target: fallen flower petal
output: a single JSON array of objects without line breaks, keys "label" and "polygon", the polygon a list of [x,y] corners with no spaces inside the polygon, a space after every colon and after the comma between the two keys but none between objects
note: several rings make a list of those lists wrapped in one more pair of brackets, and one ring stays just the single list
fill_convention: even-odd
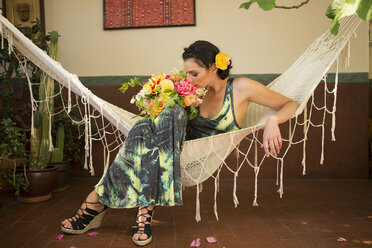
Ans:
[{"label": "fallen flower petal", "polygon": [[190,247],[200,247],[200,238],[196,238],[198,239],[192,241],[190,245]]},{"label": "fallen flower petal", "polygon": [[59,240],[63,239],[64,235],[62,234],[60,234],[56,236],[55,239],[55,240]]},{"label": "fallen flower petal", "polygon": [[94,237],[98,235],[98,232],[92,232],[87,234],[89,235],[87,236]]},{"label": "fallen flower petal", "polygon": [[338,237],[337,241],[340,242],[346,242],[347,240],[346,239],[342,237]]},{"label": "fallen flower petal", "polygon": [[217,239],[215,237],[211,236],[210,236],[206,238],[207,242],[212,244],[217,243]]}]

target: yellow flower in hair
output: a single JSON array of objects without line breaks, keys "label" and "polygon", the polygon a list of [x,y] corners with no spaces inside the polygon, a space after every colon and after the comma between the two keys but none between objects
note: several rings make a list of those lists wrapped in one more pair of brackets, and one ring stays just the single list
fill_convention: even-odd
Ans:
[{"label": "yellow flower in hair", "polygon": [[218,68],[222,70],[226,70],[227,69],[229,64],[230,64],[231,56],[223,52],[221,52],[217,54],[215,59],[215,63],[217,67]]}]

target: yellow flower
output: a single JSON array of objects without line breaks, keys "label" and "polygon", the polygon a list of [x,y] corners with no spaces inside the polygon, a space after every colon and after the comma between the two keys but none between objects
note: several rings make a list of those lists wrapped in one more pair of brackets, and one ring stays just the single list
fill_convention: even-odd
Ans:
[{"label": "yellow flower", "polygon": [[230,64],[231,56],[228,55],[228,54],[221,52],[217,54],[215,59],[215,63],[217,67],[218,68],[222,70],[226,70],[227,69],[229,64]]},{"label": "yellow flower", "polygon": [[158,83],[166,78],[166,74],[164,73],[160,73],[157,75],[152,75],[152,76],[150,80],[151,81],[155,82],[153,83]]},{"label": "yellow flower", "polygon": [[154,92],[153,91],[154,83],[150,81],[146,83],[145,84],[143,87],[143,88],[146,92],[150,94]]},{"label": "yellow flower", "polygon": [[160,86],[164,89],[162,90],[171,89],[171,91],[174,87],[174,85],[172,81],[168,79],[165,79],[161,81],[160,84]]}]

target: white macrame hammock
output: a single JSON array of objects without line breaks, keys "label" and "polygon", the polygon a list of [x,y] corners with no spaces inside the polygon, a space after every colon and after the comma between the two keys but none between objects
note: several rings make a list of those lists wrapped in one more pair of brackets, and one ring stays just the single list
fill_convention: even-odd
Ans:
[{"label": "white macrame hammock", "polygon": [[[289,125],[289,139],[282,139],[289,144],[281,153],[280,157],[271,157],[277,160],[277,179],[278,191],[281,198],[283,193],[283,161],[290,147],[295,144],[303,143],[303,158],[302,163],[304,176],[306,172],[306,143],[308,131],[310,126],[322,128],[322,146],[320,164],[324,162],[324,127],[325,117],[327,113],[332,115],[332,140],[334,140],[336,103],[338,76],[338,58],[342,50],[347,51],[343,63],[349,64],[350,46],[349,40],[361,21],[354,15],[341,19],[341,26],[337,36],[333,35],[328,31],[315,40],[310,46],[294,63],[289,69],[271,83],[267,87],[288,97],[301,104]],[[47,98],[60,96],[64,105],[64,109],[58,113],[50,114],[55,115],[65,111],[70,117],[74,124],[85,125],[85,131],[81,135],[85,135],[85,168],[88,169],[88,163],[92,176],[94,172],[92,154],[92,142],[99,139],[104,147],[105,174],[109,166],[110,154],[118,149],[123,143],[128,132],[138,119],[134,114],[124,110],[105,101],[96,96],[80,82],[77,76],[68,72],[57,62],[52,59],[42,50],[37,47],[4,17],[0,14],[0,32],[2,39],[7,38],[9,45],[9,53],[15,52],[21,66],[24,70],[29,85],[32,107],[32,114],[37,111],[38,105],[46,99],[35,99],[32,93],[32,87],[37,86],[41,82],[31,82],[27,69],[27,60],[32,62],[47,74],[59,82],[59,91],[54,95],[46,95]],[[201,221],[199,195],[202,190],[202,183],[212,176],[215,185],[214,202],[214,210],[217,220],[217,193],[219,189],[219,178],[222,167],[226,167],[234,176],[233,199],[236,208],[239,202],[236,193],[238,172],[245,163],[254,169],[255,177],[255,189],[253,205],[257,207],[257,181],[259,172],[265,158],[264,154],[258,156],[257,146],[261,144],[258,138],[258,131],[263,128],[267,117],[274,112],[270,109],[251,102],[247,111],[244,122],[243,129],[227,133],[185,142],[181,155],[182,183],[183,187],[196,186],[196,220]],[[314,91],[318,84],[324,81],[324,105],[318,108],[314,101]],[[332,91],[327,88],[326,74],[336,60],[336,69],[335,86]],[[238,156],[236,170],[226,163],[225,160],[235,148]],[[311,121],[313,109],[324,112],[322,123],[316,124]],[[296,141],[292,138],[298,125],[303,127],[303,138]],[[333,94],[333,109],[327,109],[326,93]],[[242,140],[246,140],[248,144],[248,151],[243,151],[238,147]],[[80,120],[70,114],[71,108],[79,108]],[[62,96],[62,90],[67,91],[68,103],[64,102]],[[251,160],[248,155],[251,149],[255,157]],[[14,46],[23,56],[17,56],[17,52],[13,51]],[[54,150],[50,134],[50,150]],[[95,133],[92,133],[92,124],[96,125]],[[303,111],[301,122],[299,117]],[[32,127],[31,135],[35,134]]]}]

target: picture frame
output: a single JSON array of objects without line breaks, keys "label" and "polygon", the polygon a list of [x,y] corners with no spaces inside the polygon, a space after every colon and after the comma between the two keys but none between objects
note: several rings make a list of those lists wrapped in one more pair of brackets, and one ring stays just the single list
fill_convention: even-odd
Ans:
[{"label": "picture frame", "polygon": [[104,30],[123,29],[149,28],[164,27],[196,26],[195,0],[145,0],[147,1],[139,0],[103,0],[103,22]]},{"label": "picture frame", "polygon": [[2,11],[4,16],[13,24],[18,27],[19,30],[27,36],[31,34],[31,29],[34,24],[33,21],[40,20],[41,27],[45,30],[45,19],[44,4],[44,0],[2,0]]}]

